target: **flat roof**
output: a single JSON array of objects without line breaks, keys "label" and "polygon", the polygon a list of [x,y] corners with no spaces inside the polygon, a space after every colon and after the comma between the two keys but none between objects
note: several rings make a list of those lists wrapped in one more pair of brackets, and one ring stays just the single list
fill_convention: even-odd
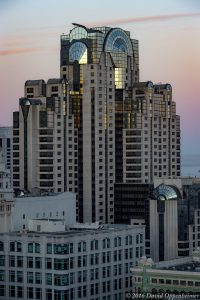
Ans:
[{"label": "flat roof", "polygon": [[189,262],[191,263],[187,263],[171,266],[169,267],[165,267],[157,268],[155,269],[166,270],[183,271],[196,272],[200,272],[200,262]]},{"label": "flat roof", "polygon": [[[76,228],[68,229],[65,231],[57,232],[59,231],[53,232],[32,231],[27,230],[22,232],[18,231],[9,232],[5,233],[0,233],[0,236],[6,235],[13,236],[35,235],[37,236],[39,235],[51,237],[57,236],[56,237],[62,236],[60,237],[72,237],[77,235],[81,236],[87,234],[95,234],[108,233],[122,231],[129,229],[142,229],[146,228],[142,225],[138,225],[114,224],[111,225],[107,224],[103,225],[101,223],[100,228],[94,229],[95,228],[89,229],[88,227],[84,228],[85,227],[79,228],[77,226],[77,230]],[[70,228],[70,226],[67,227]],[[128,235],[128,230],[127,233]]]}]

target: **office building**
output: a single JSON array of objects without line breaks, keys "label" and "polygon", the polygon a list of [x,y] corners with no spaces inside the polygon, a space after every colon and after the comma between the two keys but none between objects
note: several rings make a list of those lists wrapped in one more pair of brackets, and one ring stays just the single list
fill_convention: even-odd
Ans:
[{"label": "office building", "polygon": [[[144,256],[139,262],[138,267],[132,268],[133,280],[133,293],[140,293],[144,294],[144,297],[151,298],[160,298],[199,299],[200,293],[200,279],[199,275],[200,267],[200,252],[199,248],[193,252],[191,256],[168,261],[162,261],[158,263],[154,263],[151,259],[147,259]],[[127,297],[127,299],[131,299],[131,297]],[[131,292],[129,296],[131,296]]]},{"label": "office building", "polygon": [[[0,233],[0,297],[2,300],[13,299],[34,299],[59,300],[63,299],[72,300],[83,299],[92,300],[119,300],[124,299],[126,293],[132,291],[132,277],[130,272],[130,268],[136,266],[136,261],[144,255],[144,227],[142,226],[89,224],[70,224],[71,220],[70,212],[75,219],[75,212],[66,211],[67,217],[64,222],[65,216],[58,214],[49,218],[37,216],[36,218],[28,219],[26,230],[12,231],[5,233]],[[17,210],[15,215],[19,217],[14,220],[13,228],[18,228],[18,223],[22,223],[21,218],[21,210],[24,198],[15,209]],[[62,214],[64,203],[63,199],[59,199],[57,203],[62,205],[59,209],[55,199],[53,206],[48,209],[54,212],[60,209]],[[40,208],[44,204],[46,214],[47,205],[51,196],[46,196],[47,199],[38,199],[37,203],[41,202]],[[30,199],[26,198],[24,201],[28,203]],[[33,217],[38,208],[32,213]],[[42,209],[38,212],[42,214]],[[34,200],[30,200],[32,204]],[[31,212],[27,212],[30,216]]]},{"label": "office building", "polygon": [[115,220],[114,218],[116,224],[134,224],[136,225],[147,224],[149,212],[149,198],[152,193],[154,187],[153,184],[131,183],[116,183],[114,187],[114,193],[115,203],[114,201]]},{"label": "office building", "polygon": [[169,84],[153,86],[152,82],[139,83],[139,58],[138,41],[130,38],[130,32],[117,28],[102,27],[88,28],[78,24],[74,24],[74,28],[66,35],[61,35],[60,70],[60,79],[49,79],[46,84],[43,80],[26,80],[24,98],[20,98],[19,111],[14,113],[13,122],[14,145],[13,182],[15,191],[25,190],[31,192],[35,188],[56,192],[71,191],[77,193],[77,211],[79,222],[89,222],[114,223],[114,183],[152,183],[155,177],[180,176],[180,121],[176,113],[175,103],[172,99],[172,89]]}]

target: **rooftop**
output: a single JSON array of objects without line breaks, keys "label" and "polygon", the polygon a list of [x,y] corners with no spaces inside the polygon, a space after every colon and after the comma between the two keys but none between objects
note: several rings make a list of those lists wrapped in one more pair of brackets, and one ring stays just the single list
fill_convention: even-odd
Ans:
[{"label": "rooftop", "polygon": [[200,262],[195,262],[191,261],[191,262],[181,264],[167,267],[166,265],[166,267],[162,267],[156,266],[156,269],[161,270],[168,270],[179,271],[196,272],[200,272]]},{"label": "rooftop", "polygon": [[17,235],[20,236],[26,235],[31,236],[35,235],[36,236],[40,235],[44,236],[53,237],[72,237],[75,235],[79,235],[79,236],[87,234],[97,234],[115,232],[123,231],[129,229],[144,229],[144,226],[137,225],[115,224],[102,224],[101,223],[100,228],[95,229],[93,228],[89,229],[88,227],[80,229],[80,227],[76,227],[75,224],[73,227],[69,226],[68,226],[66,230],[61,232],[45,232],[39,231],[41,232],[33,231],[21,231],[23,232],[15,231],[7,233],[0,233],[0,236],[4,235],[15,236]]}]

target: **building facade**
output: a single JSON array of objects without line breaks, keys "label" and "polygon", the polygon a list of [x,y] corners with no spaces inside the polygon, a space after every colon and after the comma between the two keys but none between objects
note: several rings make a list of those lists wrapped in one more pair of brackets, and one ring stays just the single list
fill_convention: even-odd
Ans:
[{"label": "building facade", "polygon": [[149,253],[153,260],[156,261],[168,260],[183,256],[190,256],[195,249],[200,246],[200,221],[200,178],[187,178],[168,179],[157,179],[154,184],[154,189],[149,199],[149,229],[146,238],[149,239],[150,251]]},{"label": "building facade", "polygon": [[158,263],[154,263],[151,259],[142,258],[139,263],[138,267],[132,268],[133,280],[133,292],[126,298],[131,300],[131,296],[135,294],[143,294],[143,297],[152,298],[173,298],[186,299],[184,298],[193,299],[199,299],[200,293],[200,279],[199,275],[200,265],[200,254],[199,250],[194,251],[191,256],[169,261],[163,261]]},{"label": "building facade", "polygon": [[12,170],[12,127],[0,127],[0,149],[2,149],[2,155],[3,161],[8,169]]},{"label": "building facade", "polygon": [[6,163],[3,158],[2,149],[0,149],[0,198],[1,202],[2,200],[6,201],[5,200],[11,201],[13,198],[13,192],[11,184],[11,170],[8,168]]},{"label": "building facade", "polygon": [[65,183],[64,178],[64,170],[65,166],[64,159],[64,128],[63,107],[63,103],[62,84],[60,79],[50,79],[46,84],[43,80],[27,81],[25,84],[25,98],[21,98],[19,102],[19,112],[15,112],[13,116],[13,151],[14,155],[13,164],[13,186],[15,190],[33,193],[34,189],[38,189],[43,192],[63,192]]},{"label": "building facade", "polygon": [[172,87],[168,84],[159,84],[153,85],[153,83],[149,81],[144,83],[140,82],[134,84],[133,91],[133,105],[131,125],[130,128],[124,129],[123,136],[123,182],[130,183],[153,183],[156,178],[161,178],[176,177],[181,175],[180,150],[180,118],[176,113],[176,104],[173,100],[172,95]]},{"label": "building facade", "polygon": [[156,262],[158,261],[174,259],[178,257],[188,256],[198,247],[200,247],[200,186],[200,178],[180,177],[178,178],[159,178],[155,179],[153,184],[129,183],[121,183],[115,184],[115,223],[131,224],[138,225],[145,225],[145,235],[146,241],[145,248],[147,257],[151,257]]},{"label": "building facade", "polygon": [[76,223],[76,194],[69,192],[54,194],[49,195],[37,196],[22,196],[15,198],[14,197],[12,201],[8,199],[0,201],[0,232],[23,231],[27,231],[29,227],[29,220],[40,219],[48,220],[51,219],[58,219],[63,221],[67,225],[71,225]]},{"label": "building facade", "polygon": [[117,183],[114,188],[115,194],[115,201],[114,205],[115,215],[115,223],[120,224],[133,224],[137,225],[142,224],[147,224],[148,217],[149,213],[149,202],[148,200],[153,190],[153,184],[131,183]]},{"label": "building facade", "polygon": [[[25,233],[15,232],[4,234],[0,234],[0,298],[3,300],[13,299],[70,300],[120,300],[125,298],[125,293],[132,291],[132,277],[130,272],[130,268],[136,266],[136,260],[140,258],[144,253],[144,228],[140,226],[109,226],[105,225],[97,229],[76,229],[64,231],[43,233],[38,231]],[[41,224],[41,220],[34,220],[39,224]]]}]

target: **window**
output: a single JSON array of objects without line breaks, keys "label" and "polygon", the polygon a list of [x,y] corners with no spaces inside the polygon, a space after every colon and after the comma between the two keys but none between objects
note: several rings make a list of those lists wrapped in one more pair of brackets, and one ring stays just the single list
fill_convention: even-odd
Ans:
[{"label": "window", "polygon": [[9,296],[12,298],[16,297],[15,296],[15,286],[9,286]]},{"label": "window", "polygon": [[10,242],[10,252],[15,252],[15,242]]},{"label": "window", "polygon": [[46,250],[47,248],[46,252],[47,250],[47,254],[52,254],[52,244],[48,243],[46,246]]},{"label": "window", "polygon": [[54,269],[57,270],[69,270],[69,258],[57,259],[56,257],[54,260]]},{"label": "window", "polygon": [[122,246],[121,245],[121,237],[115,237],[114,240],[114,247]]},{"label": "window", "polygon": [[70,243],[66,244],[54,244],[54,254],[66,254],[73,253],[73,243]]},{"label": "window", "polygon": [[33,268],[33,257],[27,257],[27,268]]},{"label": "window", "polygon": [[46,258],[46,269],[52,269],[52,259],[50,258]]},{"label": "window", "polygon": [[52,290],[50,289],[46,289],[46,300],[52,300]]},{"label": "window", "polygon": [[21,286],[17,286],[17,297],[19,298],[23,298],[23,287]]},{"label": "window", "polygon": [[21,271],[17,271],[16,277],[16,281],[19,283],[23,283],[23,272]]},{"label": "window", "polygon": [[103,239],[102,243],[103,241],[103,249],[110,248],[110,239],[108,238],[104,238],[106,239]]},{"label": "window", "polygon": [[33,243],[28,243],[28,253],[33,253]]},{"label": "window", "polygon": [[78,252],[85,252],[86,250],[86,242],[82,241],[83,242],[79,242],[78,245]]},{"label": "window", "polygon": [[98,240],[92,240],[90,244],[90,250],[98,250]]},{"label": "window", "polygon": [[5,270],[0,270],[0,281],[5,281]]},{"label": "window", "polygon": [[16,250],[17,252],[21,252],[22,250],[22,243],[21,242],[17,242],[16,245]]},{"label": "window", "polygon": [[46,285],[52,285],[52,274],[50,273],[46,273]]},{"label": "window", "polygon": [[[9,267],[15,267],[15,256],[9,256]],[[4,259],[4,266],[5,264],[5,257]],[[1,261],[0,264],[1,266]]]},{"label": "window", "polygon": [[35,275],[35,284],[41,284],[42,282],[42,273],[40,273],[36,272]]},{"label": "window", "polygon": [[35,291],[35,299],[42,299],[42,289],[40,288],[36,288]]},{"label": "window", "polygon": [[42,268],[42,261],[41,257],[36,257],[35,260],[35,268],[39,269]]},{"label": "window", "polygon": [[35,243],[35,253],[40,253],[40,244],[39,243]]},{"label": "window", "polygon": [[29,299],[33,299],[33,287],[27,287],[27,298]]},{"label": "window", "polygon": [[0,285],[0,296],[5,296],[5,285]]},{"label": "window", "polygon": [[4,244],[1,240],[0,243],[0,251],[4,251]]},{"label": "window", "polygon": [[27,272],[27,282],[32,284],[33,282],[33,272]]}]

